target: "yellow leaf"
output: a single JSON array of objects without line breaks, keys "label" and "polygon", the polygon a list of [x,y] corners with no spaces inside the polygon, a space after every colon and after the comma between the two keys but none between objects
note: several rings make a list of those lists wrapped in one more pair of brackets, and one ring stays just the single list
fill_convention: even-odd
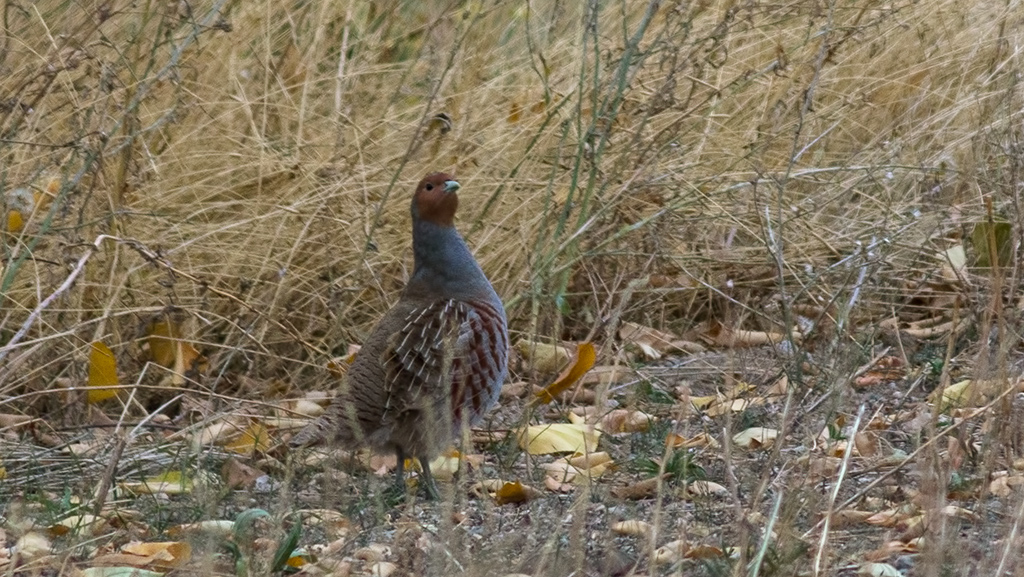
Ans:
[{"label": "yellow leaf", "polygon": [[544,373],[552,373],[562,368],[571,359],[571,353],[567,348],[557,345],[541,343],[525,340],[521,340],[516,343],[515,348],[523,358],[530,362],[537,371]]},{"label": "yellow leaf", "polygon": [[495,492],[494,499],[498,505],[513,503],[522,503],[527,501],[536,495],[536,491],[517,481],[515,482],[506,482]]},{"label": "yellow leaf", "polygon": [[601,433],[594,426],[583,423],[570,423],[566,424],[533,425],[520,432],[519,439],[520,447],[532,455],[537,455],[555,453],[590,453],[595,451]]},{"label": "yellow leaf", "polygon": [[752,406],[764,404],[764,399],[735,399],[733,400],[726,400],[713,404],[706,409],[705,414],[709,417],[716,417],[721,416],[729,412],[743,412]]},{"label": "yellow leaf", "polygon": [[96,341],[91,344],[89,365],[87,403],[95,403],[117,396],[117,390],[108,387],[116,387],[118,382],[115,357],[110,348],[101,341]]},{"label": "yellow leaf", "polygon": [[572,483],[584,485],[595,479],[599,478],[615,464],[607,452],[600,452],[562,458],[550,463],[544,464],[540,467],[547,471],[547,476],[554,480],[553,484],[545,483],[553,490],[563,492],[563,484]]},{"label": "yellow leaf", "polygon": [[[941,391],[941,403],[940,410],[945,411],[984,404],[1004,390],[1006,384],[998,380],[976,380],[966,379],[947,387]],[[932,393],[933,401],[937,391]]]},{"label": "yellow leaf", "polygon": [[259,424],[253,424],[239,436],[230,442],[224,445],[224,449],[243,455],[252,455],[255,451],[263,452],[269,449],[270,445],[269,440],[269,433],[263,425]]},{"label": "yellow leaf", "polygon": [[5,192],[5,204],[8,209],[6,227],[7,231],[11,233],[16,233],[21,232],[24,228],[26,219],[30,219],[36,208],[36,202],[33,193],[29,188],[23,187],[19,187]]},{"label": "yellow leaf", "polygon": [[596,359],[596,351],[592,343],[588,342],[578,343],[576,352],[573,356],[570,363],[558,376],[555,381],[535,394],[541,403],[550,403],[560,394],[568,389],[573,385],[587,372],[594,366]]},{"label": "yellow leaf", "polygon": [[169,471],[169,472],[148,478],[140,482],[124,482],[119,484],[120,488],[139,494],[154,494],[158,493],[171,494],[184,494],[192,491],[192,483],[182,475],[181,471]]},{"label": "yellow leaf", "polygon": [[309,561],[306,557],[304,552],[298,551],[300,552],[294,552],[289,558],[286,563],[287,566],[295,568],[300,568],[309,563]]},{"label": "yellow leaf", "polygon": [[723,558],[732,553],[734,549],[724,549],[711,545],[704,545],[702,544],[688,550],[685,554],[685,558],[690,559],[702,559]]},{"label": "yellow leaf", "polygon": [[176,341],[181,338],[180,329],[174,321],[167,316],[163,316],[162,320],[155,320],[151,322],[148,334],[148,341],[150,349],[150,356],[155,363],[169,368],[174,366],[176,357]]},{"label": "yellow leaf", "polygon": [[8,210],[7,219],[7,231],[11,233],[19,233],[24,227],[24,219],[20,211],[14,209]]},{"label": "yellow leaf", "polygon": [[691,404],[698,410],[703,410],[722,399],[722,397],[715,395],[709,395],[711,396],[691,397],[690,400]]},{"label": "yellow leaf", "polygon": [[205,360],[201,353],[188,341],[183,338],[182,321],[180,310],[172,309],[161,313],[150,321],[147,332],[151,359],[157,364],[173,370],[174,374],[173,384],[182,385],[185,381],[183,375],[188,372],[195,369],[202,370]]},{"label": "yellow leaf", "polygon": [[89,514],[82,514],[68,517],[49,527],[48,531],[52,537],[61,536],[71,533],[83,536],[91,536],[95,535],[97,531],[103,528],[106,523],[105,519]]},{"label": "yellow leaf", "polygon": [[510,105],[509,111],[507,115],[506,122],[510,124],[514,124],[519,122],[521,118],[522,112],[522,108],[517,101],[513,101]]},{"label": "yellow leaf", "polygon": [[127,554],[140,557],[137,566],[149,566],[166,569],[171,569],[182,565],[191,559],[191,545],[186,542],[154,542],[150,543],[138,542],[130,542],[123,547],[121,552]]},{"label": "yellow leaf", "polygon": [[450,449],[430,461],[430,470],[435,479],[446,481],[452,480],[464,461],[467,467],[473,468],[478,467],[483,464],[483,455],[475,454],[471,454],[465,455],[454,449]]}]

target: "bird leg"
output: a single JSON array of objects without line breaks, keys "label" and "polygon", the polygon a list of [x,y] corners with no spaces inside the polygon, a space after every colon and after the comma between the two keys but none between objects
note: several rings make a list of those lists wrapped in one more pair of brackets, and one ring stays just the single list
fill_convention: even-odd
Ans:
[{"label": "bird leg", "polygon": [[428,459],[424,457],[419,458],[422,468],[422,473],[421,478],[426,493],[429,500],[436,501],[440,500],[439,492],[431,473]]},{"label": "bird leg", "polygon": [[395,474],[395,484],[405,492],[404,473],[405,453],[401,447],[396,447],[395,452],[396,450],[397,464]]},{"label": "bird leg", "polygon": [[[418,457],[422,470],[418,486],[422,486],[428,499],[435,501],[440,500],[440,495],[437,487],[430,470],[429,461],[426,457]],[[404,479],[404,465],[406,457],[405,452],[402,448],[396,447],[397,466],[395,472],[395,484],[404,494],[406,487]]]}]

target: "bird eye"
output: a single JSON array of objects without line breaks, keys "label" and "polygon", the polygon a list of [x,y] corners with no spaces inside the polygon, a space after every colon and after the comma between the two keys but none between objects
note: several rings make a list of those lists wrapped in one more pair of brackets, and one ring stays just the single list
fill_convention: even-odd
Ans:
[{"label": "bird eye", "polygon": [[434,187],[433,184],[428,183],[425,187],[426,190],[429,191],[433,190]]}]

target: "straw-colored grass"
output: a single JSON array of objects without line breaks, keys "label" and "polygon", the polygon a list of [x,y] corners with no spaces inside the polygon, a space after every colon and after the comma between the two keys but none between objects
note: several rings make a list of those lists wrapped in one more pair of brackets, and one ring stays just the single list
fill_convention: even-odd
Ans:
[{"label": "straw-colored grass", "polygon": [[[4,231],[0,268],[0,397],[19,398],[0,407],[39,415],[63,402],[46,392],[84,383],[90,341],[103,340],[116,352],[122,384],[156,382],[160,370],[147,365],[141,338],[154,314],[170,306],[181,308],[188,336],[210,361],[203,375],[186,387],[264,400],[333,386],[323,364],[360,339],[397,296],[411,267],[408,203],[415,182],[432,170],[453,171],[462,184],[458,224],[508,308],[513,339],[599,341],[611,356],[618,322],[630,320],[682,333],[709,319],[765,330],[791,325],[794,305],[812,305],[830,313],[842,330],[823,339],[828,355],[862,343],[883,316],[921,316],[934,301],[915,293],[942,269],[941,252],[964,241],[971,265],[980,249],[969,240],[975,223],[987,220],[986,198],[1019,241],[1001,290],[1019,291],[1021,229],[1021,10],[1014,2],[797,0],[789,3],[702,0],[691,2],[413,2],[299,2],[210,0],[201,2],[4,2],[0,51],[0,184],[8,209],[21,211],[24,228]],[[994,299],[983,270],[962,313],[984,317]],[[829,366],[857,366],[866,359],[830,356]],[[27,205],[13,192],[20,187],[43,192]]]},{"label": "straw-colored grass", "polygon": [[[33,342],[33,368],[3,368],[9,393],[68,373],[70,362],[94,338],[121,348],[132,340],[140,312],[174,304],[196,319],[195,333],[218,362],[246,349],[246,370],[263,377],[293,370],[360,336],[395,296],[408,267],[408,193],[419,176],[430,170],[453,170],[465,185],[459,223],[510,307],[515,331],[557,336],[564,324],[579,338],[594,330],[626,282],[651,274],[689,277],[709,293],[724,290],[723,280],[755,265],[770,283],[778,262],[811,294],[837,290],[816,276],[830,263],[857,253],[856,243],[888,238],[887,258],[915,262],[922,245],[937,251],[960,223],[981,217],[982,194],[1006,201],[982,176],[1001,162],[997,145],[1017,122],[1016,57],[1005,37],[1014,17],[1001,5],[948,2],[927,8],[910,2],[872,5],[799,3],[779,9],[724,3],[666,4],[649,18],[642,4],[613,4],[598,14],[564,3],[426,6],[397,2],[382,5],[237,3],[72,10],[46,3],[29,11],[7,8],[8,39],[4,56],[4,189],[60,178],[56,202],[40,207],[23,232],[5,235],[3,330],[11,333],[67,275],[66,260],[78,258],[99,233],[133,240],[160,254],[167,266],[153,265],[124,243],[105,241],[72,288],[51,304],[8,357],[18,358]],[[665,307],[658,322],[686,325],[692,306]],[[253,307],[210,293],[213,286]]]}]

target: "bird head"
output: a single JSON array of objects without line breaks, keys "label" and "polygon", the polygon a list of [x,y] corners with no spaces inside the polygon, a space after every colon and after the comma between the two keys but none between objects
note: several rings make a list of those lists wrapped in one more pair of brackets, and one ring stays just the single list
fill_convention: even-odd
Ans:
[{"label": "bird head", "polygon": [[450,175],[445,173],[438,172],[429,174],[420,181],[413,198],[412,207],[412,214],[414,219],[430,222],[443,227],[453,227],[454,216],[458,205],[458,198],[457,191],[461,185]]}]

